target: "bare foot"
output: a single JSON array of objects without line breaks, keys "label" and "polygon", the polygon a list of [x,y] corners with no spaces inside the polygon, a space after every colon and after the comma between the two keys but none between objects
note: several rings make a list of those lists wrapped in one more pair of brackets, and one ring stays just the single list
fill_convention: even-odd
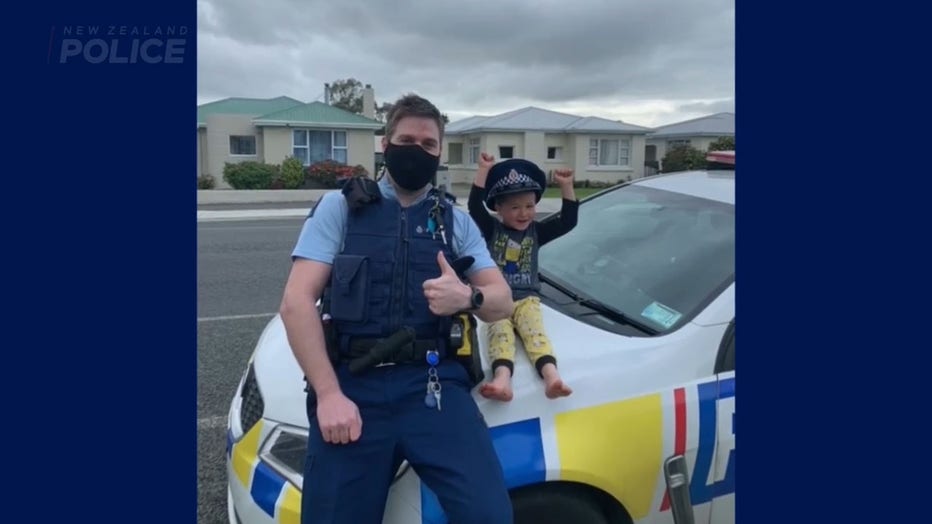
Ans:
[{"label": "bare foot", "polygon": [[496,371],[493,381],[481,385],[479,391],[482,396],[487,398],[506,402],[512,400],[513,396],[510,373],[507,368]]},{"label": "bare foot", "polygon": [[556,367],[554,364],[549,363],[544,365],[541,371],[545,382],[545,394],[547,398],[553,399],[568,396],[572,393],[572,389],[567,386],[562,380]]},{"label": "bare foot", "polygon": [[551,399],[568,396],[572,393],[572,389],[565,385],[561,379],[557,379],[553,381],[545,381],[546,386],[545,393],[546,396]]}]

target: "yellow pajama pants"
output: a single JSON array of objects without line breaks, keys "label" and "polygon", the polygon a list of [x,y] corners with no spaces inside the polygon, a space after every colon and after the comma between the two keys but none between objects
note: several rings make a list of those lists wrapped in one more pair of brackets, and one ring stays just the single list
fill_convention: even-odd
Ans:
[{"label": "yellow pajama pants", "polygon": [[535,366],[539,374],[542,367],[547,363],[556,364],[551,343],[544,330],[539,298],[535,296],[530,296],[515,302],[514,313],[511,318],[493,322],[489,327],[489,356],[493,369],[501,365],[506,365],[513,373],[513,365],[515,358],[515,332],[520,337],[530,360]]}]

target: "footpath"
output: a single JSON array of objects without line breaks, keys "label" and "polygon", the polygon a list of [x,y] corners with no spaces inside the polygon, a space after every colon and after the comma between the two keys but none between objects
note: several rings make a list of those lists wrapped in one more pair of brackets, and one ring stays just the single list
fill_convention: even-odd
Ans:
[{"label": "footpath", "polygon": [[[219,221],[303,218],[307,216],[314,204],[325,194],[336,190],[244,190],[217,189],[213,190],[198,190],[197,199],[197,222]],[[559,211],[562,201],[558,198],[544,198],[538,205],[538,214],[549,214]],[[456,183],[451,192],[456,197],[458,206],[465,210],[470,186]]]}]

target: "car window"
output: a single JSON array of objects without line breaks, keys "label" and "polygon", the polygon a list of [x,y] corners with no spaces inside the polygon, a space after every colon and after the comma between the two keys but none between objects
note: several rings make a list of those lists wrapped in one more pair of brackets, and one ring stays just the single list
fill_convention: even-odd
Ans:
[{"label": "car window", "polygon": [[734,280],[735,215],[733,205],[658,189],[628,185],[588,200],[580,205],[578,224],[574,230],[542,247],[539,260],[541,274],[580,297],[599,302],[638,322],[644,323],[660,333],[670,332],[689,321]]},{"label": "car window", "polygon": [[729,324],[723,336],[716,359],[714,372],[716,374],[735,370],[735,320],[733,319]]}]

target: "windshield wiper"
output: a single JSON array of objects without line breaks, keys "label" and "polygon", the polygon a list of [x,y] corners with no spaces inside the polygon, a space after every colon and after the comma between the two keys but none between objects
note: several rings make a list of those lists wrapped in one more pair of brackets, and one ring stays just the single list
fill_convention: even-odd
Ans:
[{"label": "windshield wiper", "polygon": [[577,303],[593,310],[614,321],[630,325],[649,335],[656,335],[660,332],[658,330],[633,319],[629,316],[618,310],[599,301],[588,298],[578,298]]},{"label": "windshield wiper", "polygon": [[588,308],[616,322],[629,325],[649,335],[656,335],[659,331],[626,315],[620,311],[594,299],[584,297],[572,291],[564,285],[558,284],[554,279],[547,277],[543,272],[539,272],[539,279],[548,284],[569,297],[577,304]]},{"label": "windshield wiper", "polygon": [[539,272],[539,278],[541,281],[546,283],[563,293],[575,301],[578,301],[580,297],[575,293],[571,291],[566,287],[564,285],[558,284],[555,280],[548,277],[542,272]]}]

